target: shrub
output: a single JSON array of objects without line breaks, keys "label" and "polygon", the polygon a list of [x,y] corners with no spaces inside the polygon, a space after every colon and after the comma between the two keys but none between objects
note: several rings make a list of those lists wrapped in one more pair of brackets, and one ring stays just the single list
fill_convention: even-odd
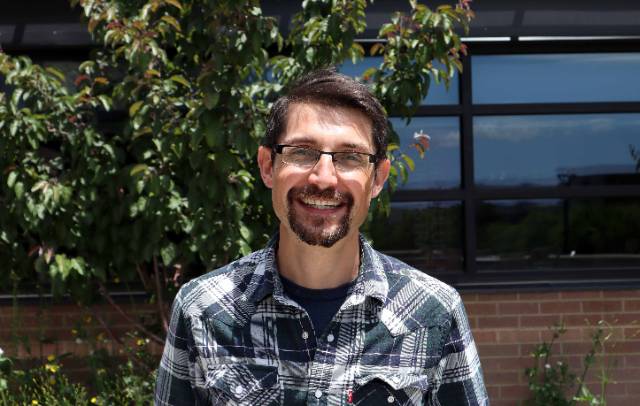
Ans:
[{"label": "shrub", "polygon": [[[534,366],[525,370],[531,393],[531,397],[525,404],[539,406],[570,406],[584,403],[591,406],[606,406],[606,393],[607,385],[611,383],[610,374],[611,369],[615,367],[615,363],[607,360],[605,356],[605,344],[612,339],[612,329],[610,324],[601,320],[596,325],[591,336],[591,349],[584,355],[582,370],[578,372],[574,372],[565,361],[559,360],[552,362],[555,342],[567,331],[563,324],[555,325],[552,329],[552,339],[548,342],[544,342],[536,347],[531,355],[534,360]],[[589,389],[585,382],[589,370],[595,365],[600,357],[598,378],[600,385],[600,394],[595,394]]]}]

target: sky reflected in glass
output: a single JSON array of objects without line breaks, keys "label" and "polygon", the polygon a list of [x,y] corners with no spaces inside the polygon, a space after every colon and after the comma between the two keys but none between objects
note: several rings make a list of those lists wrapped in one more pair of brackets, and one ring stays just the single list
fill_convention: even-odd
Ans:
[{"label": "sky reflected in glass", "polygon": [[640,81],[638,77],[640,70],[640,53],[588,53],[586,54],[541,54],[519,55],[480,55],[472,57],[473,102],[490,104],[511,103],[581,102],[619,102],[640,100]]},{"label": "sky reflected in glass", "polygon": [[640,154],[640,114],[590,114],[582,115],[488,116],[474,118],[474,155],[476,184],[490,186],[547,185],[566,183],[576,184],[637,183],[640,176],[636,171],[636,162],[632,155],[631,148],[635,147]]},{"label": "sky reflected in glass", "polygon": [[[408,126],[401,118],[391,118],[392,125],[400,137],[400,144],[403,151],[415,161],[415,171],[410,173],[407,183],[398,187],[399,190],[409,190],[459,188],[461,183],[460,172],[460,138],[459,121],[457,117],[415,117]],[[415,143],[413,134],[421,132],[430,136],[430,148],[425,154],[424,158],[420,158],[418,151],[410,145]]]}]

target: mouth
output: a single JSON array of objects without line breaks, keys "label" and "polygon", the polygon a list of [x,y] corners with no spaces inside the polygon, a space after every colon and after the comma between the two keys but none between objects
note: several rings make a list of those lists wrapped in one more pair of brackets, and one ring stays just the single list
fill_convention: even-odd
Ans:
[{"label": "mouth", "polygon": [[331,210],[339,207],[344,203],[340,200],[334,199],[326,199],[308,196],[306,196],[299,199],[301,203],[312,208],[320,210]]}]

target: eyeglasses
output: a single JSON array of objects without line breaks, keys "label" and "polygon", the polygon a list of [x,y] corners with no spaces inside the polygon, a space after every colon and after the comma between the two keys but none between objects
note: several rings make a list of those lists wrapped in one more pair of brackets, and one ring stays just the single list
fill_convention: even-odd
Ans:
[{"label": "eyeglasses", "polygon": [[332,156],[332,161],[337,171],[344,172],[348,172],[365,168],[371,163],[376,163],[378,159],[375,155],[361,152],[342,151],[332,152],[322,151],[308,147],[279,144],[275,146],[274,152],[282,155],[283,162],[294,165],[303,169],[309,169],[314,167],[320,159],[321,155],[326,154]]}]

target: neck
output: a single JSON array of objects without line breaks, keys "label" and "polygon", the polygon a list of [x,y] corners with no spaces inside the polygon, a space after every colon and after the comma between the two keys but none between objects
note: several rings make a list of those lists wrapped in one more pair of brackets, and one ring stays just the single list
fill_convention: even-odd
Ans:
[{"label": "neck", "polygon": [[350,233],[331,247],[327,248],[320,246],[312,246],[303,242],[289,230],[285,230],[281,224],[277,256],[278,267],[280,274],[300,286],[312,289],[327,289],[337,287],[353,281],[357,276],[360,263],[360,253],[358,233]]}]

